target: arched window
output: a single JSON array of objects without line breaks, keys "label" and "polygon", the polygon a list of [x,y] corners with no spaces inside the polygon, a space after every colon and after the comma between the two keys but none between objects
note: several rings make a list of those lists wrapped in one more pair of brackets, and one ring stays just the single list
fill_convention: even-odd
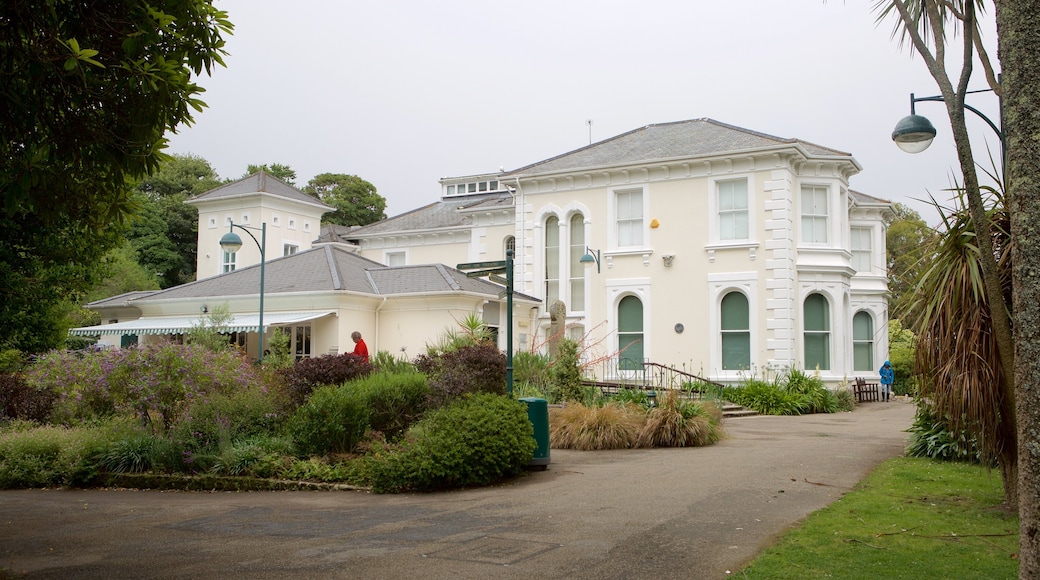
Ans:
[{"label": "arched window", "polygon": [[803,306],[805,371],[811,371],[816,369],[827,370],[831,369],[829,356],[830,336],[829,305],[826,298],[821,294],[813,293],[806,298]]},{"label": "arched window", "polygon": [[853,338],[854,370],[859,371],[873,371],[875,367],[873,356],[874,347],[873,338],[873,321],[870,313],[864,311],[860,311],[853,317]]},{"label": "arched window", "polygon": [[749,304],[746,296],[739,292],[733,291],[725,295],[721,303],[721,330],[722,370],[748,370],[751,365],[751,354]]},{"label": "arched window", "polygon": [[643,331],[643,304],[637,297],[631,295],[622,298],[618,305],[618,337],[619,369],[625,371],[642,370],[644,358]]},{"label": "arched window", "polygon": [[505,240],[505,251],[513,250],[515,259],[516,255],[516,249],[515,236],[507,236]]},{"label": "arched window", "polygon": [[569,233],[570,237],[569,257],[570,285],[569,291],[570,311],[585,311],[585,269],[579,261],[585,252],[585,242],[584,217],[580,214],[575,214],[570,219]]},{"label": "arched window", "polygon": [[553,215],[546,220],[545,231],[545,299],[544,305],[547,310],[554,302],[560,298],[560,232],[559,219]]}]

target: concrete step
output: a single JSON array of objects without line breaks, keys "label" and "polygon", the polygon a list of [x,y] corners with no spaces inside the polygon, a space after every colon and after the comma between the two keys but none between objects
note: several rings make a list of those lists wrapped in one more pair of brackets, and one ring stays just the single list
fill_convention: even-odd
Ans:
[{"label": "concrete step", "polygon": [[742,417],[757,416],[759,413],[736,404],[730,403],[724,403],[722,406],[723,418],[737,418]]}]

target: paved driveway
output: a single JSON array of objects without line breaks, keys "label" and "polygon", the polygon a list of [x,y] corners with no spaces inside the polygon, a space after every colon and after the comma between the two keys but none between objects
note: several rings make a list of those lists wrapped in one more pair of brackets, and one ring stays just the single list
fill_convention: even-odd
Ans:
[{"label": "paved driveway", "polygon": [[41,578],[353,578],[376,579],[423,578],[726,578],[786,528],[841,496],[881,461],[901,454],[914,406],[894,402],[865,404],[852,413],[790,417],[749,417],[726,421],[727,440],[706,448],[582,452],[553,450],[550,469],[498,487],[425,495],[375,495],[357,492],[293,492],[199,493],[116,490],[25,490],[0,492],[0,570]]}]

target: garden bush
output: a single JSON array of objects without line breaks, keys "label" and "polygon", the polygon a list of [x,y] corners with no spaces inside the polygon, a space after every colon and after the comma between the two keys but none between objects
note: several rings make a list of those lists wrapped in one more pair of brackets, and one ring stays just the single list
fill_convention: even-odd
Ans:
[{"label": "garden bush", "polygon": [[429,403],[431,407],[445,406],[452,401],[466,394],[487,393],[503,395],[506,391],[506,357],[494,344],[487,342],[480,342],[473,344],[460,346],[455,349],[436,354],[418,356],[414,362],[417,369],[427,375],[430,389]]},{"label": "garden bush", "polygon": [[221,445],[255,436],[279,432],[285,419],[280,413],[280,409],[274,397],[270,396],[268,391],[258,386],[251,386],[228,394],[217,394],[194,401],[171,431],[171,439],[186,452],[193,454],[210,454],[216,452]]},{"label": "garden bush", "polygon": [[559,341],[557,352],[549,367],[550,379],[556,390],[558,400],[553,402],[574,401],[585,401],[587,397],[582,382],[582,371],[578,351],[579,345],[576,341],[564,338]]},{"label": "garden bush", "polygon": [[754,410],[759,413],[767,415],[795,415],[800,414],[801,402],[797,396],[782,389],[775,383],[770,383],[756,379],[746,379],[740,387],[727,387],[722,390],[723,399]]},{"label": "garden bush", "polygon": [[44,425],[29,429],[7,430],[0,434],[0,488],[4,489],[80,485],[92,482],[99,472],[98,461],[101,453],[109,445],[126,437],[126,431],[107,425],[89,428],[72,428]]},{"label": "garden bush", "polygon": [[0,373],[0,422],[16,419],[25,420],[41,423],[45,421],[52,411],[57,395],[51,388],[31,386],[20,373]]},{"label": "garden bush", "polygon": [[536,445],[525,405],[508,397],[482,392],[459,398],[446,407],[433,410],[411,428],[406,438],[393,452],[370,455],[367,459],[367,467],[373,490],[378,492],[421,491],[484,485],[521,473],[532,458]]},{"label": "garden bush", "polygon": [[386,351],[380,351],[371,357],[371,363],[375,371],[393,373],[402,373],[415,372],[415,367],[411,361],[404,358],[399,358]]},{"label": "garden bush", "polygon": [[646,420],[646,412],[636,404],[624,405],[608,404],[601,406],[587,406],[581,403],[568,403],[564,408],[550,408],[550,446],[559,449],[593,450],[600,449],[625,449],[635,446]]},{"label": "garden bush", "polygon": [[430,392],[425,375],[413,370],[402,372],[378,372],[356,380],[346,386],[357,391],[369,410],[369,426],[372,430],[380,432],[388,440],[395,440],[414,422],[419,419],[426,407],[427,398]]},{"label": "garden bush", "polygon": [[611,401],[619,405],[625,405],[631,403],[639,406],[644,409],[649,409],[651,406],[649,394],[646,390],[627,388],[621,388],[617,393],[610,397]]},{"label": "garden bush", "polygon": [[118,414],[135,415],[158,432],[170,427],[195,399],[212,394],[234,392],[256,382],[256,374],[252,365],[242,354],[230,349],[222,352],[213,352],[199,345],[161,343],[120,350],[78,352],[56,351],[42,356],[25,373],[26,380],[35,388],[52,390],[58,394],[51,422],[74,424]]},{"label": "garden bush", "polygon": [[669,391],[657,406],[649,410],[646,420],[634,446],[641,447],[677,447],[704,446],[716,443],[721,436],[722,412],[714,403],[695,401],[684,398],[678,391]]},{"label": "garden bush", "polygon": [[288,431],[301,455],[325,455],[331,453],[352,453],[361,441],[369,425],[370,411],[363,393],[348,386],[325,386],[314,390],[307,402],[296,410],[288,422]]},{"label": "garden bush", "polygon": [[809,375],[796,369],[792,369],[781,382],[782,389],[795,396],[798,400],[800,413],[832,413],[837,410],[838,404],[835,393],[826,387],[819,377]]},{"label": "garden bush", "polygon": [[372,365],[361,357],[347,353],[336,355],[324,355],[319,357],[305,358],[298,361],[290,367],[281,371],[285,382],[285,386],[290,401],[297,406],[304,404],[315,389],[325,386],[338,386],[357,378],[368,375],[373,369]]},{"label": "garden bush", "polygon": [[910,434],[906,451],[907,455],[913,457],[925,457],[938,460],[974,463],[981,463],[981,456],[976,442],[973,436],[965,432],[955,433],[950,430],[949,423],[937,414],[930,406],[923,404],[918,407],[911,427],[907,430]]}]

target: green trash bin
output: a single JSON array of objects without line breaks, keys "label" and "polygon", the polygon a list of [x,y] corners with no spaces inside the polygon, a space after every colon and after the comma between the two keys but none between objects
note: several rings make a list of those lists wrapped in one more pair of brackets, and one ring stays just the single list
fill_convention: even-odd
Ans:
[{"label": "green trash bin", "polygon": [[543,470],[547,468],[550,462],[549,422],[547,400],[540,398],[529,397],[518,399],[527,405],[528,416],[533,428],[533,436],[537,444],[534,454],[528,465],[530,467],[536,467]]}]

